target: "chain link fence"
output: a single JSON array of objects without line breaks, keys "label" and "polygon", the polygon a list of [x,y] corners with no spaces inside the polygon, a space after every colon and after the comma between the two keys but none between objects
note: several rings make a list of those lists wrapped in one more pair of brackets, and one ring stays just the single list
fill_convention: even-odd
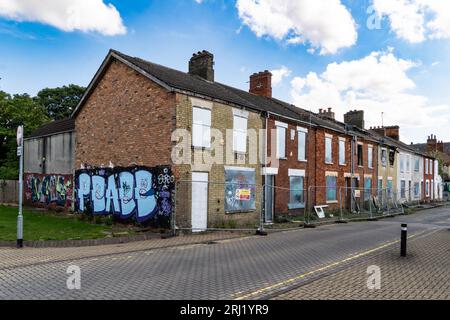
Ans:
[{"label": "chain link fence", "polygon": [[330,187],[312,186],[308,188],[307,203],[305,209],[305,225],[321,223],[326,223],[331,221],[338,222],[343,222],[360,220],[375,219],[380,217],[397,215],[404,213],[404,208],[399,193],[391,189],[379,189],[359,187]]},{"label": "chain link fence", "polygon": [[264,201],[263,212],[263,226],[265,230],[280,230],[303,227],[307,218],[307,212],[306,207],[308,194],[301,184],[297,187],[291,188],[287,188],[265,185],[263,189],[263,193],[262,197]]},{"label": "chain link fence", "polygon": [[404,213],[404,210],[399,193],[391,189],[355,188],[340,188],[341,206],[341,212],[340,219],[344,221],[350,220],[367,219],[374,219],[385,216],[392,216]]},{"label": "chain link fence", "polygon": [[261,228],[263,217],[263,212],[262,208],[263,204],[263,187],[260,185],[244,183],[218,182],[186,180],[184,181],[178,181],[175,186],[175,204],[172,219],[172,226],[174,230],[192,232],[219,231],[255,231]]},{"label": "chain link fence", "polygon": [[406,209],[420,206],[424,201],[419,189],[402,189],[398,191],[388,188],[381,189],[360,187],[339,187],[311,186],[306,189],[302,187],[294,188],[285,188],[272,186],[243,183],[183,180],[175,184],[174,211],[172,218],[172,230],[191,232],[216,231],[278,231],[311,226],[332,222],[342,222],[362,220],[368,220],[404,214]]}]

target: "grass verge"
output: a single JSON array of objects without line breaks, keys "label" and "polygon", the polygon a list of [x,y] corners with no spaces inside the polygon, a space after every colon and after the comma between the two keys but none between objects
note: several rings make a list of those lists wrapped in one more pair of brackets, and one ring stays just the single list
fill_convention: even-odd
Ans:
[{"label": "grass verge", "polygon": [[[34,241],[57,240],[83,240],[104,238],[113,236],[113,226],[95,224],[77,219],[75,215],[66,213],[59,213],[48,211],[40,211],[24,209],[24,240]],[[16,240],[18,208],[0,205],[0,240],[7,241],[12,241]],[[129,231],[121,232],[122,236]]]}]

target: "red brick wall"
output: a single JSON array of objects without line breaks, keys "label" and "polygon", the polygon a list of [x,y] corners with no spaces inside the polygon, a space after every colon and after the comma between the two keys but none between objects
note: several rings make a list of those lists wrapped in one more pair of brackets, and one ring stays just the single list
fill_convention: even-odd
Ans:
[{"label": "red brick wall", "polygon": [[[275,214],[298,214],[303,213],[303,209],[289,210],[288,206],[290,194],[289,190],[290,188],[289,169],[305,170],[304,184],[305,196],[306,196],[309,185],[314,185],[314,175],[308,173],[314,172],[315,162],[315,139],[314,128],[312,129],[305,125],[299,125],[298,123],[286,121],[285,119],[271,118],[268,121],[268,140],[267,144],[268,148],[268,157],[276,158],[276,148],[272,151],[272,130],[276,130],[275,122],[278,121],[288,124],[288,128],[286,131],[286,159],[278,159],[278,175],[275,176]],[[297,127],[301,127],[308,129],[306,157],[308,161],[304,162],[298,160],[298,140]],[[295,130],[295,136],[294,140],[291,140],[291,130]],[[276,167],[276,163],[270,163],[268,167]],[[277,138],[275,134],[273,138]]]},{"label": "red brick wall", "polygon": [[[351,145],[352,137],[322,128],[317,128],[316,133],[317,148],[316,151],[316,165],[315,178],[316,184],[311,193],[315,195],[315,199],[311,199],[317,204],[326,204],[326,171],[338,172],[337,183],[337,199],[339,202],[339,188],[343,187],[347,187],[345,173],[351,173]],[[372,188],[377,188],[377,145],[373,142],[359,139],[359,142],[363,142],[363,166],[358,168],[357,161],[357,149],[355,146],[354,163],[354,173],[360,175],[359,185],[360,189],[364,187],[364,175],[368,174],[372,175]],[[325,137],[327,133],[333,136],[332,143],[332,164],[325,164]],[[346,138],[346,165],[339,165],[339,137]],[[373,147],[373,169],[368,168],[368,146],[370,143]],[[338,203],[334,205],[330,207],[338,207]]]},{"label": "red brick wall", "polygon": [[[434,190],[433,189],[434,187],[431,181],[434,180],[434,163],[432,159],[432,162],[431,171],[427,171],[430,173],[428,174],[426,174],[427,170],[426,167],[427,163],[426,159],[428,159],[428,166],[430,166],[429,161],[430,163],[430,158],[425,158],[423,159],[424,163],[423,162],[424,169],[424,180],[422,188],[423,192],[423,198],[428,200],[430,199],[432,195]],[[427,197],[426,188],[426,181],[428,180],[430,185],[429,189],[430,191],[428,196]]]},{"label": "red brick wall", "polygon": [[76,118],[76,170],[83,162],[92,166],[108,165],[110,161],[116,166],[146,165],[151,167],[171,164],[171,134],[175,124],[175,95],[164,89],[120,62],[114,60],[109,67],[93,92]]}]

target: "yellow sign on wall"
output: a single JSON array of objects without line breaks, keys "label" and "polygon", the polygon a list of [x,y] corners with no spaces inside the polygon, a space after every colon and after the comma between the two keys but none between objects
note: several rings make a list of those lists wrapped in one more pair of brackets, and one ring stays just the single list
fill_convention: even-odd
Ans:
[{"label": "yellow sign on wall", "polygon": [[251,197],[251,190],[249,189],[237,189],[236,192],[236,199],[242,201],[250,201]]}]

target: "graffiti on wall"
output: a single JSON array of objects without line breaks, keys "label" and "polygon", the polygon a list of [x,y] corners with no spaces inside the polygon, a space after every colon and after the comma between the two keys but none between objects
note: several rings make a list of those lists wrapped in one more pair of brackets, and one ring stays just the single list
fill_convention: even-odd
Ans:
[{"label": "graffiti on wall", "polygon": [[47,206],[53,204],[61,207],[70,208],[73,200],[73,179],[72,175],[46,175],[42,174],[24,173],[25,188],[24,189],[26,202],[32,205],[42,206],[43,205]]},{"label": "graffiti on wall", "polygon": [[142,167],[135,167],[129,168],[117,167],[115,168],[103,168],[85,169],[77,171],[75,175],[76,187],[76,197],[75,205],[76,211],[96,215],[115,215],[124,220],[134,220],[141,223],[154,221],[159,226],[169,227],[172,210],[172,193],[174,189],[174,179],[170,167],[158,167],[154,168]]}]

